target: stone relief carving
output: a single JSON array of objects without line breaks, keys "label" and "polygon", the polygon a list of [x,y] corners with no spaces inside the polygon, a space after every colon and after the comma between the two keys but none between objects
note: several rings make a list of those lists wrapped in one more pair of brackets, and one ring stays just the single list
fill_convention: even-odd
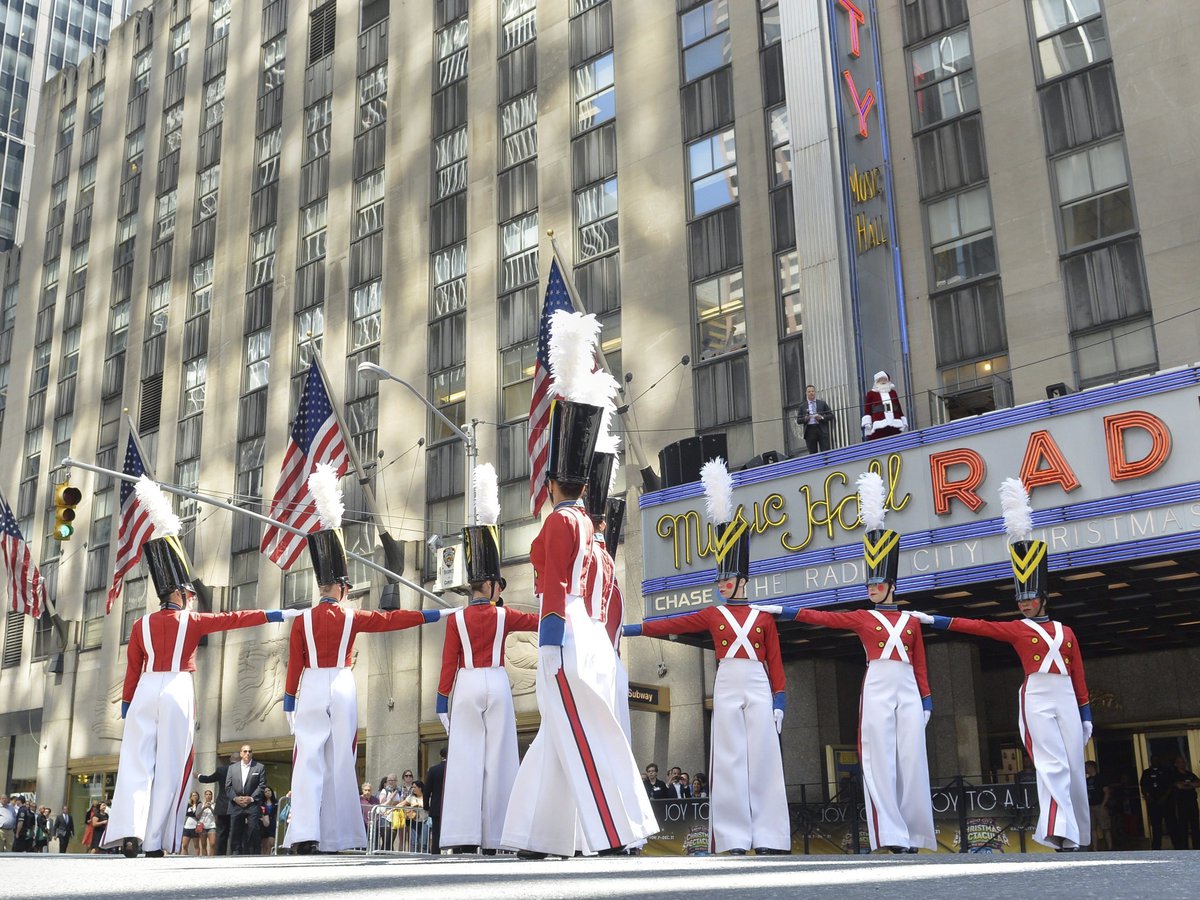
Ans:
[{"label": "stone relief carving", "polygon": [[252,722],[263,722],[282,702],[285,685],[289,640],[285,637],[270,641],[246,643],[240,646],[237,659],[233,723],[237,730],[243,730]]},{"label": "stone relief carving", "polygon": [[123,725],[120,716],[120,706],[124,685],[123,677],[112,682],[105,693],[94,701],[91,729],[96,736],[103,739],[121,740],[123,733]]},{"label": "stone relief carving", "polygon": [[510,635],[507,642],[505,657],[505,667],[510,679],[514,696],[530,694],[534,693],[538,654],[537,633],[518,632]]}]

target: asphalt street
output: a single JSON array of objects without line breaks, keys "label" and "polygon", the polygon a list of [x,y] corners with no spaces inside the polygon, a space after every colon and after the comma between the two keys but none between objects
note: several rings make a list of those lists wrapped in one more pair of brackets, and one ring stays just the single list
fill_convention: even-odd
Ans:
[{"label": "asphalt street", "polygon": [[537,900],[574,897],[684,898],[703,896],[772,898],[886,896],[890,898],[969,897],[974,898],[1086,897],[1171,899],[1200,897],[1200,852],[1127,853],[1062,855],[933,855],[913,857],[876,856],[604,858],[547,861],[462,857],[423,858],[362,856],[126,859],[114,856],[6,854],[0,857],[0,889],[4,898],[87,897],[190,900],[217,898],[338,897],[427,896],[457,900]]}]

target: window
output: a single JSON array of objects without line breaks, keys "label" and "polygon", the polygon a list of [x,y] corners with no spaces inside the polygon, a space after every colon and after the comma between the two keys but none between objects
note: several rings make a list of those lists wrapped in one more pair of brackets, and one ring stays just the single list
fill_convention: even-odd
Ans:
[{"label": "window", "polygon": [[1037,42],[1037,57],[1042,80],[1049,80],[1109,58],[1110,50],[1099,0],[1029,0]]},{"label": "window", "polygon": [[125,146],[125,175],[129,176],[137,172],[140,167],[144,150],[145,138],[145,128],[140,128],[127,136]]},{"label": "window", "polygon": [[163,144],[166,154],[178,150],[181,144],[183,115],[183,102],[174,105],[164,112],[163,119]]},{"label": "window", "polygon": [[996,280],[930,299],[938,366],[947,366],[1004,353],[1007,349],[1006,332],[1000,286]]},{"label": "window", "polygon": [[199,221],[215,215],[217,211],[220,174],[220,165],[219,163],[201,172],[197,177],[198,184],[197,191],[197,220]]},{"label": "window", "polygon": [[169,51],[171,55],[171,67],[170,71],[174,71],[186,64],[188,56],[188,46],[190,38],[190,19],[181,23],[170,31],[169,40]]},{"label": "window", "polygon": [[262,49],[263,93],[267,93],[283,85],[285,75],[286,33],[263,44]]},{"label": "window", "polygon": [[503,151],[501,166],[507,168],[531,158],[537,153],[537,128],[538,100],[536,91],[517,98],[503,105],[500,110]]},{"label": "window", "polygon": [[324,323],[324,306],[318,305],[296,314],[294,332],[296,344],[296,352],[294,356],[293,374],[305,374],[313,362],[313,351],[320,352],[323,345]]},{"label": "window", "polygon": [[155,244],[161,242],[174,235],[177,204],[177,190],[172,190],[168,193],[157,197]]},{"label": "window", "polygon": [[466,304],[465,285],[466,249],[464,244],[459,244],[436,253],[433,258],[434,281],[432,318],[436,318],[464,309]]},{"label": "window", "polygon": [[207,129],[223,121],[226,77],[223,73],[207,83],[204,88],[204,128]]},{"label": "window", "polygon": [[204,407],[207,372],[207,357],[202,356],[184,363],[182,376],[181,417],[186,417],[203,412]]},{"label": "window", "polygon": [[1143,257],[1139,239],[1134,238],[1070,257],[1062,262],[1071,327],[1073,331],[1081,331],[1128,318],[1143,316],[1150,312],[1150,301],[1146,284]]},{"label": "window", "polygon": [[780,5],[779,0],[760,0],[761,43],[764,48],[781,40],[781,32]]},{"label": "window", "polygon": [[915,130],[920,130],[978,108],[978,98],[970,40],[966,28],[940,37],[911,51],[910,58],[914,90],[914,116]]},{"label": "window", "polygon": [[536,29],[535,14],[536,0],[501,0],[502,41],[500,51],[502,55],[536,38]]},{"label": "window", "polygon": [[701,361],[744,349],[747,343],[745,309],[742,273],[738,271],[716,277],[693,286],[697,332],[698,357]]},{"label": "window", "polygon": [[574,133],[578,134],[615,117],[615,98],[613,54],[610,52],[574,70],[573,83],[576,117]]},{"label": "window", "polygon": [[245,355],[246,365],[245,382],[243,388],[243,393],[248,393],[267,386],[269,373],[271,333],[269,328],[246,335],[246,346]]},{"label": "window", "polygon": [[105,83],[101,83],[89,89],[87,100],[88,109],[85,130],[97,126],[101,123],[105,96]]},{"label": "window", "polygon": [[133,68],[133,79],[131,89],[131,97],[139,95],[148,90],[152,58],[152,49],[148,48],[135,56]]},{"label": "window", "polygon": [[232,0],[213,0],[211,8],[211,34],[209,44],[215,43],[226,35],[230,28],[231,10]]},{"label": "window", "polygon": [[359,124],[359,132],[365,131],[386,121],[388,76],[386,63],[359,77],[359,103],[360,107]]},{"label": "window", "polygon": [[275,255],[276,226],[273,224],[251,235],[250,239],[251,249],[250,257],[249,290],[273,279]]},{"label": "window", "polygon": [[334,52],[336,37],[336,21],[337,7],[336,0],[332,2],[326,2],[310,12],[308,61],[309,65]]},{"label": "window", "polygon": [[352,352],[378,343],[380,339],[382,295],[381,281],[377,279],[371,282],[354,288],[351,293],[351,324],[350,345]]},{"label": "window", "polygon": [[260,188],[277,180],[279,175],[279,157],[281,149],[282,133],[281,126],[259,136],[256,142],[256,159],[257,171],[255,187]]},{"label": "window", "polygon": [[464,126],[434,141],[435,187],[435,201],[467,189],[467,164],[466,160],[468,148],[467,128]]},{"label": "window", "polygon": [[501,290],[506,293],[516,288],[537,280],[538,274],[538,214],[535,212],[501,225],[502,282]]},{"label": "window", "polygon": [[191,292],[188,305],[187,318],[191,319],[198,315],[208,312],[211,307],[211,300],[213,276],[213,258],[209,257],[193,266],[191,276]]},{"label": "window", "polygon": [[705,3],[681,15],[681,40],[683,48],[684,80],[691,81],[731,62],[731,42],[729,32],[728,0],[710,0]]},{"label": "window", "polygon": [[1062,79],[1040,90],[1039,95],[1048,154],[1054,155],[1120,133],[1123,125],[1112,65],[1104,65]]},{"label": "window", "polygon": [[928,220],[935,288],[940,288],[995,271],[996,258],[988,189],[984,186],[952,196],[926,206]]},{"label": "window", "polygon": [[93,198],[93,191],[96,178],[96,161],[93,160],[80,168],[78,177],[79,189],[77,207],[80,208],[91,205]]},{"label": "window", "polygon": [[971,116],[918,136],[915,140],[921,196],[925,199],[984,180],[987,175],[980,116]]},{"label": "window", "polygon": [[1071,335],[1081,388],[1155,370],[1157,366],[1153,321],[1148,316],[1142,319],[1127,321],[1081,335]]},{"label": "window", "polygon": [[800,290],[801,282],[799,258],[796,249],[777,255],[777,287],[779,299],[780,319],[780,332],[783,337],[802,334],[802,300]]},{"label": "window", "polygon": [[303,266],[326,255],[327,197],[301,210],[300,249],[297,264]]},{"label": "window", "polygon": [[576,244],[577,254],[580,262],[616,248],[618,244],[617,195],[617,178],[607,180],[575,193],[577,239]]},{"label": "window", "polygon": [[1065,252],[1130,231],[1136,227],[1123,143],[1118,139],[1052,160],[1052,165],[1058,198],[1063,248]]},{"label": "window", "polygon": [[932,35],[963,23],[967,20],[966,0],[904,0],[902,7],[906,43],[914,43]]},{"label": "window", "polygon": [[469,31],[468,20],[464,17],[440,30],[436,36],[437,68],[437,88],[442,88],[465,77],[467,73],[467,48]]},{"label": "window", "polygon": [[305,133],[304,160],[305,164],[329,152],[332,116],[332,99],[329,95],[305,109]]},{"label": "window", "polygon": [[738,201],[738,186],[734,132],[732,128],[720,133],[704,138],[688,146],[689,177],[691,184],[692,215],[696,217]]},{"label": "window", "polygon": [[354,189],[355,218],[352,239],[356,240],[383,228],[384,188],[384,172],[380,170],[355,182]]},{"label": "window", "polygon": [[701,432],[723,431],[727,434],[729,461],[739,463],[753,456],[753,439],[750,420],[751,414],[751,401],[749,383],[748,358],[745,353],[715,361],[710,364],[697,366],[694,371],[695,384],[697,430]]},{"label": "window", "polygon": [[792,181],[792,151],[790,143],[790,131],[788,110],[786,106],[780,106],[768,111],[768,119],[773,165],[772,186],[775,187]]},{"label": "window", "polygon": [[[464,421],[465,411],[465,366],[459,365],[450,369],[435,373],[429,379],[431,400],[451,422],[460,425]],[[452,438],[453,434],[440,419],[430,415],[429,427],[430,443],[436,443]]]}]

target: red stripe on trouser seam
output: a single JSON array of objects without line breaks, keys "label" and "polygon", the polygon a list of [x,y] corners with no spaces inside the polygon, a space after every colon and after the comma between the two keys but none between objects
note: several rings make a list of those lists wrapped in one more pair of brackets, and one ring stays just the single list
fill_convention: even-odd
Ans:
[{"label": "red stripe on trouser seam", "polygon": [[1049,812],[1047,832],[1047,836],[1055,836],[1055,825],[1057,813],[1057,802],[1052,798],[1050,803]]},{"label": "red stripe on trouser seam", "polygon": [[611,847],[620,846],[621,841],[602,791],[594,758],[589,746],[580,721],[577,708],[564,672],[561,668],[556,675],[556,679],[572,731],[596,806]]},{"label": "red stripe on trouser seam", "polygon": [[1034,756],[1032,735],[1029,727],[1028,718],[1026,710],[1026,682],[1022,686],[1020,694],[1020,711],[1025,734],[1025,748],[1030,757],[1030,760],[1036,763]]}]

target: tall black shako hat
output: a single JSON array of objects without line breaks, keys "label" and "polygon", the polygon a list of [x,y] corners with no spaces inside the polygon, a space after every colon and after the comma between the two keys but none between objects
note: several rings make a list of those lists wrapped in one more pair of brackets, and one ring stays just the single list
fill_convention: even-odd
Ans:
[{"label": "tall black shako hat", "polygon": [[152,525],[152,532],[158,536],[145,542],[142,549],[143,557],[160,601],[164,601],[176,590],[194,591],[187,556],[178,538],[181,524],[168,499],[157,485],[148,476],[142,475],[134,487],[138,500]]},{"label": "tall black shako hat", "polygon": [[1015,583],[1015,600],[1048,599],[1049,590],[1048,549],[1046,542],[1032,539],[1032,511],[1027,490],[1018,478],[1008,478],[1001,483],[999,490],[1006,533],[1010,543],[1009,549]]},{"label": "tall black shako hat", "polygon": [[486,581],[494,581],[505,587],[505,581],[501,574],[501,560],[498,522],[500,511],[497,474],[490,463],[476,465],[472,475],[476,524],[467,525],[462,532],[464,558],[467,582],[471,584]]},{"label": "tall black shako hat", "polygon": [[603,412],[599,406],[557,398],[552,403],[549,427],[549,442],[548,477],[564,484],[582,485],[587,483]]},{"label": "tall black shako hat", "polygon": [[750,551],[749,545],[750,537],[748,522],[734,505],[732,497],[733,481],[724,459],[718,458],[707,462],[701,468],[700,476],[704,489],[707,516],[714,527],[714,539],[713,549],[717,562],[717,581],[734,578],[749,579]]},{"label": "tall black shako hat", "polygon": [[322,586],[338,583],[350,586],[347,557],[341,525],[344,508],[341,489],[339,485],[340,473],[328,464],[318,464],[308,478],[308,486],[315,503],[319,520],[322,528],[306,536],[317,585]]},{"label": "tall black shako hat", "polygon": [[866,528],[863,539],[866,581],[868,585],[889,583],[894,586],[898,577],[900,533],[884,528],[886,512],[886,493],[882,478],[877,472],[869,471],[860,474],[857,480],[860,517]]},{"label": "tall black shako hat", "polygon": [[622,533],[626,504],[625,499],[620,497],[612,497],[607,500],[605,515],[606,523],[604,537],[606,549],[610,557],[615,561],[617,550]]},{"label": "tall black shako hat", "polygon": [[585,505],[588,514],[595,523],[605,518],[608,498],[617,461],[616,454],[597,450],[593,453],[585,497]]}]

